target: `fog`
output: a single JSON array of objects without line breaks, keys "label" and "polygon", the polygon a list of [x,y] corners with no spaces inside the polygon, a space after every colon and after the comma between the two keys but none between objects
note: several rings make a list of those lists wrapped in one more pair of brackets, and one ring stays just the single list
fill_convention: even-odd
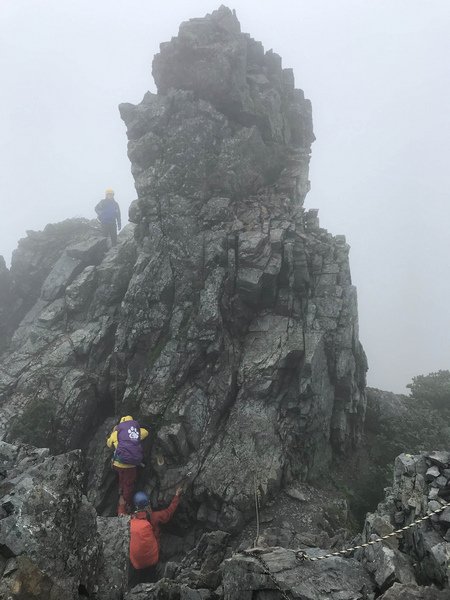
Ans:
[{"label": "fog", "polygon": [[[313,145],[310,174],[312,188],[305,207],[319,209],[321,224],[334,234],[345,234],[351,246],[352,279],[358,289],[360,336],[369,360],[368,384],[400,393],[414,375],[450,368],[449,192],[450,188],[450,3],[446,0],[232,0],[243,30],[282,56],[284,66],[294,69],[296,84],[312,102],[316,141]],[[160,44],[176,35],[181,21],[213,11],[220,2],[173,0],[165,3],[137,0],[2,0],[0,7],[0,203],[0,252],[9,263],[11,253],[26,230],[40,230],[48,223],[75,216],[95,217],[93,209],[107,187],[115,189],[125,223],[128,205],[136,196],[126,151],[126,134],[117,109],[119,102],[139,102],[147,90],[156,91],[151,75],[151,61]]]}]

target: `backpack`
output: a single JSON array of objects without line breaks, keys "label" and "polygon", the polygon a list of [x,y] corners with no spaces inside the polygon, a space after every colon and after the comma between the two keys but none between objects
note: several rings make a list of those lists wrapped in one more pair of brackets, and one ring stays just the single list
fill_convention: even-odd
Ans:
[{"label": "backpack", "polygon": [[135,569],[141,569],[156,565],[159,560],[159,545],[151,524],[149,520],[132,516],[130,520],[130,562]]},{"label": "backpack", "polygon": [[129,420],[118,424],[116,427],[118,442],[117,447],[115,451],[114,458],[120,462],[132,465],[139,465],[143,459],[143,452],[141,444],[140,426],[138,422],[134,420]]}]

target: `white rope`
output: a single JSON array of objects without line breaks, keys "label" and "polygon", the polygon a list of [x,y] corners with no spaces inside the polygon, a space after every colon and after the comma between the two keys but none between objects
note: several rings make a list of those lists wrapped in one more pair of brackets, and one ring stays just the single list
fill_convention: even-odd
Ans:
[{"label": "white rope", "polygon": [[362,549],[381,542],[387,539],[395,536],[429,519],[436,514],[440,513],[446,508],[450,506],[450,501],[436,510],[426,514],[424,517],[417,519],[408,525],[405,526],[386,535],[362,544],[332,553],[316,557],[309,556],[301,550],[294,551],[300,560],[307,560],[314,561],[326,559],[332,557],[344,555],[359,549]]},{"label": "white rope", "polygon": [[[450,506],[450,502],[447,502],[439,508],[433,511],[405,526],[386,535],[371,541],[342,550],[324,555],[314,557],[309,555],[302,550],[298,549],[293,551],[297,559],[301,561],[309,561],[313,562],[326,559],[345,555],[359,549],[362,549],[380,543],[389,538],[396,536],[429,519],[433,516],[441,512],[446,508]],[[272,581],[277,589],[281,594],[284,600],[291,600],[286,591],[282,589],[274,574],[272,574],[268,565],[261,555],[268,550],[265,548],[254,547],[243,552],[244,554],[254,557],[261,565],[265,573]],[[255,485],[255,502],[257,517],[257,534],[255,542],[259,541],[259,511],[258,500]]]}]

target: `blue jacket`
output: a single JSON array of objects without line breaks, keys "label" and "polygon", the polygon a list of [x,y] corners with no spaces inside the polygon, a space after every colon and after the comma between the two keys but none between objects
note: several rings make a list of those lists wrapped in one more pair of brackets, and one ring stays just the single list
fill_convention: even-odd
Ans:
[{"label": "blue jacket", "polygon": [[121,226],[121,219],[120,208],[117,202],[113,199],[107,199],[103,199],[96,205],[95,210],[98,216],[99,221],[103,224],[107,224],[114,223],[117,219],[117,224],[120,230]]}]

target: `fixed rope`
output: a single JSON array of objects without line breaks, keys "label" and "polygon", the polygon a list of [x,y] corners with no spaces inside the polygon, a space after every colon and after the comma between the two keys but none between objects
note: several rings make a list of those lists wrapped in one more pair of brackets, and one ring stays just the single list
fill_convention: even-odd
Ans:
[{"label": "fixed rope", "polygon": [[417,519],[411,523],[386,535],[377,538],[377,539],[339,551],[320,556],[314,557],[307,555],[304,551],[300,550],[295,551],[296,555],[299,560],[308,560],[312,562],[338,556],[341,556],[359,549],[363,549],[381,542],[389,538],[396,536],[413,527],[429,519],[433,516],[445,510],[445,508],[450,507],[450,502],[447,502],[439,508],[425,515],[424,517]]},{"label": "fixed rope", "polygon": [[265,560],[258,554],[253,554],[252,551],[247,551],[243,552],[246,554],[248,553],[252,555],[260,564],[262,566],[265,573],[271,580],[281,595],[284,600],[291,600],[286,591],[283,589],[273,573],[271,572],[269,567]]},{"label": "fixed rope", "polygon": [[256,478],[254,480],[254,498],[255,502],[256,524],[256,534],[254,544],[255,548],[259,544],[260,530],[260,494],[259,489],[257,485]]},{"label": "fixed rope", "polygon": [[[412,528],[445,510],[445,508],[450,507],[450,502],[447,502],[437,509],[431,512],[407,525],[388,534],[371,541],[335,552],[319,556],[311,556],[302,550],[293,550],[296,558],[302,562],[307,561],[314,562],[330,558],[342,556],[353,552],[359,549],[363,549],[382,542],[387,539],[403,533],[403,532]],[[268,564],[260,554],[268,550],[265,548],[259,548],[255,547],[242,552],[256,559],[262,567],[265,574],[269,577],[284,600],[291,600],[288,594],[288,590],[283,589],[273,573],[271,572]],[[255,501],[256,510],[258,515],[258,502]]]}]

